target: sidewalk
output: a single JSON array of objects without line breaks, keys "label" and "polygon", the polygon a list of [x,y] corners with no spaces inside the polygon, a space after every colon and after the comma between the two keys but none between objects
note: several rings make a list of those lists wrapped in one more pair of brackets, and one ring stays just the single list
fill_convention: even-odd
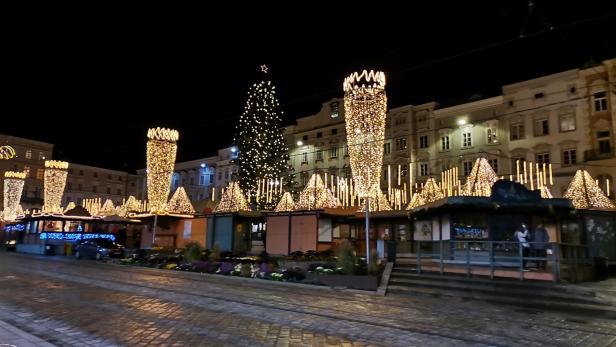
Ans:
[{"label": "sidewalk", "polygon": [[49,343],[37,337],[19,329],[0,320],[0,347],[54,347],[55,345]]},{"label": "sidewalk", "polygon": [[580,288],[582,288],[593,291],[598,297],[611,302],[616,306],[616,278],[610,278],[605,280],[592,282],[587,282],[575,284],[570,284],[569,286]]}]

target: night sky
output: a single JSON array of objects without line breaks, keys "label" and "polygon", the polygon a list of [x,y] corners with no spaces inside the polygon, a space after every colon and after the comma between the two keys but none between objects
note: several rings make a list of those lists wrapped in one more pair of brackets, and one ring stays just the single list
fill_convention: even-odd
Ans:
[{"label": "night sky", "polygon": [[259,65],[268,64],[270,77],[277,87],[286,126],[295,119],[318,112],[322,102],[342,95],[342,79],[350,73],[364,69],[382,69],[388,76],[389,107],[438,101],[442,106],[465,102],[472,97],[497,95],[503,85],[616,57],[616,10],[612,1],[537,1],[530,16],[526,1],[446,2],[430,1],[431,5],[408,2],[405,7],[362,8],[358,10],[316,2],[290,2],[294,6],[277,4],[273,7],[250,7],[239,2],[230,3],[227,7],[149,2],[112,6],[83,1],[57,8],[48,3],[40,6],[22,4],[23,8],[1,8],[3,64],[0,79],[2,86],[0,132],[55,143],[55,158],[77,163],[127,170],[145,167],[146,128],[158,126],[174,127],[180,131],[178,160],[189,160],[214,155],[217,149],[231,144],[235,126],[243,109],[248,88],[260,77]]}]

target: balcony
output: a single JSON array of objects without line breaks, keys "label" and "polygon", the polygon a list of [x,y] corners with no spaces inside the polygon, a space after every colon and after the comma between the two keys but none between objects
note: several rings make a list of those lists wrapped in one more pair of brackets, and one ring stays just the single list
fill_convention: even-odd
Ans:
[{"label": "balcony", "polygon": [[608,159],[613,157],[614,155],[614,148],[610,147],[608,152],[606,147],[604,150],[596,149],[584,151],[584,160],[587,161],[592,161]]}]

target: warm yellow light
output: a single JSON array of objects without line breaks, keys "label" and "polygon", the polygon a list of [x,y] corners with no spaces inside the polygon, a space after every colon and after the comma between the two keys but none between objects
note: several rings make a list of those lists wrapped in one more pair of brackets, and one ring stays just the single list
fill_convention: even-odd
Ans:
[{"label": "warm yellow light", "polygon": [[589,173],[585,170],[577,170],[573,179],[570,183],[566,193],[565,192],[564,197],[570,199],[575,208],[581,209],[592,208],[614,208],[616,207],[612,201],[607,197],[597,185],[595,181]]},{"label": "warm yellow light", "polygon": [[16,154],[14,148],[10,146],[6,145],[4,146],[0,146],[0,159],[5,160],[11,159],[11,158],[15,157]]},{"label": "warm yellow light", "polygon": [[44,201],[43,212],[48,213],[63,213],[63,210],[61,206],[62,198],[64,191],[68,172],[67,171],[69,164],[70,163],[61,161],[47,160],[45,162],[44,183]]},{"label": "warm yellow light", "polygon": [[214,210],[214,212],[221,213],[225,212],[229,212],[250,211],[251,210],[246,199],[244,194],[239,186],[238,182],[231,182],[228,187],[223,189],[220,201]]},{"label": "warm yellow light", "polygon": [[317,173],[313,174],[308,183],[301,193],[295,208],[297,210],[311,210],[327,208],[334,208],[339,206],[340,204],[338,200],[325,186],[320,176]]},{"label": "warm yellow light", "polygon": [[195,210],[186,193],[184,188],[180,186],[177,188],[172,197],[167,204],[166,209],[167,207],[167,212],[171,213],[182,214],[194,214]]},{"label": "warm yellow light", "polygon": [[26,176],[25,172],[18,172],[8,171],[3,175],[5,176],[4,183],[3,208],[2,214],[0,216],[4,221],[14,221],[19,213],[20,205],[20,200],[23,192],[24,182]]},{"label": "warm yellow light", "polygon": [[465,119],[459,119],[457,122],[457,124],[461,126],[467,124],[467,120]]},{"label": "warm yellow light", "polygon": [[147,137],[148,137],[147,146],[147,178],[148,200],[150,212],[156,214],[164,212],[166,203],[169,195],[176,156],[177,148],[177,141],[179,137],[179,133],[175,130],[163,128],[153,128],[148,130]]},{"label": "warm yellow light", "polygon": [[106,199],[104,203],[98,212],[98,215],[103,216],[107,216],[114,215],[117,213],[115,207],[113,203],[110,199]]},{"label": "warm yellow light", "polygon": [[[380,211],[389,211],[393,210],[390,203],[385,195],[378,186],[374,188],[378,191],[371,193],[369,201],[369,211],[373,212]],[[358,207],[358,212],[365,212],[365,202]]]},{"label": "warm yellow light", "polygon": [[298,141],[297,142],[297,146],[302,146],[303,144],[304,143],[300,140]]},{"label": "warm yellow light", "polygon": [[444,198],[445,196],[441,189],[433,178],[429,178],[426,182],[422,189],[420,193],[414,194],[406,210],[411,210],[422,205],[430,203]]},{"label": "warm yellow light", "polygon": [[292,197],[290,192],[285,192],[280,200],[274,210],[276,212],[282,212],[293,211],[295,208],[295,203]]},{"label": "warm yellow light", "polygon": [[357,195],[362,198],[367,197],[376,192],[375,187],[379,187],[383,154],[384,135],[387,109],[387,99],[385,91],[385,73],[364,70],[361,74],[354,73],[345,79],[343,84],[344,96],[346,135],[352,173]]},{"label": "warm yellow light", "polygon": [[478,158],[475,163],[471,172],[462,190],[461,195],[472,196],[482,196],[489,197],[491,194],[491,189],[493,185],[498,179],[498,177],[487,160],[484,158]]}]

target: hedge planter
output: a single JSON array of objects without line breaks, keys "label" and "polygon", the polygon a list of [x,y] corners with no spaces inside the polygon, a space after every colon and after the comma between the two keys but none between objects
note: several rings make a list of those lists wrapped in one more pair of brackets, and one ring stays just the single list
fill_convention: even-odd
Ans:
[{"label": "hedge planter", "polygon": [[378,276],[362,275],[352,275],[330,274],[324,274],[308,273],[305,280],[303,282],[305,283],[320,284],[332,287],[343,287],[355,289],[376,291],[378,284]]}]

